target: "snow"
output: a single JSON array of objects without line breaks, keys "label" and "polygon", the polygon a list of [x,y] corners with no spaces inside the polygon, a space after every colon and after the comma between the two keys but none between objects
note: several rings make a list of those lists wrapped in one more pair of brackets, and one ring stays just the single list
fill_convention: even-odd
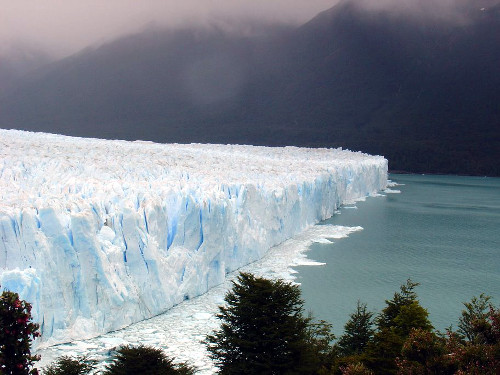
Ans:
[{"label": "snow", "polygon": [[0,285],[32,303],[34,319],[41,324],[42,337],[36,344],[41,348],[58,343],[93,337],[160,314],[187,299],[195,297],[224,282],[228,273],[259,259],[272,247],[284,242],[320,221],[333,215],[340,205],[360,199],[387,188],[387,159],[339,149],[276,148],[229,145],[165,144],[87,139],[0,129]]}]

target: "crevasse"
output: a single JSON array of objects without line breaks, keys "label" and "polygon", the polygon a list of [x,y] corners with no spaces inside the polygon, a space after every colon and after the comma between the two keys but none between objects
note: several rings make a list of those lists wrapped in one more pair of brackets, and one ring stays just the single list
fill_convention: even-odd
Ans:
[{"label": "crevasse", "polygon": [[340,205],[367,196],[385,188],[387,183],[387,160],[382,157],[338,149],[276,148],[235,145],[165,144],[87,139],[0,129],[0,286],[14,291],[33,304],[34,319],[41,324],[42,339],[37,343],[42,346],[95,336],[159,314],[182,301],[201,294],[224,280],[225,274],[262,257],[267,250],[316,223],[331,216]]}]

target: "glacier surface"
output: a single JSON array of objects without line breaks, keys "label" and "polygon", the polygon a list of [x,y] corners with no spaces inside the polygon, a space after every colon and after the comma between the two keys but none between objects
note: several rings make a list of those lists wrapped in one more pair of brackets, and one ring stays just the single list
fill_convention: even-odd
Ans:
[{"label": "glacier surface", "polygon": [[34,319],[41,324],[42,337],[37,345],[45,346],[99,335],[157,315],[186,299],[199,295],[224,281],[226,274],[259,259],[272,247],[288,239],[321,220],[331,217],[339,206],[382,190],[387,186],[387,160],[382,157],[337,149],[276,148],[234,145],[168,144],[87,139],[0,129],[0,286],[18,293],[33,304]]},{"label": "glacier surface", "polygon": [[47,347],[36,352],[42,356],[36,367],[40,369],[50,364],[62,355],[73,357],[86,356],[98,362],[98,369],[103,371],[117,346],[124,345],[135,346],[141,344],[160,348],[177,362],[186,362],[196,366],[196,375],[211,375],[217,373],[217,369],[202,341],[206,336],[219,328],[221,323],[217,316],[219,306],[224,305],[224,296],[232,287],[232,283],[236,278],[240,271],[254,274],[269,279],[281,279],[295,283],[297,272],[295,266],[323,266],[324,264],[308,258],[310,245],[314,243],[321,243],[331,245],[341,239],[361,230],[361,227],[346,227],[320,224],[311,227],[288,240],[270,249],[261,259],[227,275],[226,280],[203,295],[181,303],[161,315],[131,325],[123,329],[115,331],[87,340],[79,340],[64,344]]}]

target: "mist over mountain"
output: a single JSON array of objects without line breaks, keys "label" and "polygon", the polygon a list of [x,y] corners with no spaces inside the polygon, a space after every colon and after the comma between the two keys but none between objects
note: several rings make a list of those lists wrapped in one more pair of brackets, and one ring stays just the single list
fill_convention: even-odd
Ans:
[{"label": "mist over mountain", "polygon": [[15,46],[11,45],[7,47],[0,49],[0,93],[16,86],[23,80],[23,77],[48,64],[55,60],[47,53],[36,47],[20,44]]},{"label": "mist over mountain", "polygon": [[[235,31],[218,27],[190,28],[174,31],[155,29],[122,38],[95,49],[89,49],[31,72],[0,92],[0,127],[21,129],[90,137],[151,140],[162,142],[196,142],[343,147],[387,156],[392,170],[483,175],[500,175],[500,9],[497,1],[460,2],[453,12],[447,12],[429,2],[418,11],[405,12],[403,8],[373,8],[373,2],[358,0],[341,2],[300,27],[251,23]],[[402,1],[401,6],[413,3]]]}]

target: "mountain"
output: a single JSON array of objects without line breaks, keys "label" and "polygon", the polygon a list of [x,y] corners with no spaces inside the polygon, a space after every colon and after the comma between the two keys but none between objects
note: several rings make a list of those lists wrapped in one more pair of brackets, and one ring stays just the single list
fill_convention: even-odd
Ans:
[{"label": "mountain", "polygon": [[[251,89],[252,76],[261,73],[264,62],[259,59],[267,53],[260,51],[267,42],[257,35],[250,38],[239,35],[234,35],[215,29],[180,30],[175,32],[152,30],[137,35],[129,36],[94,50],[90,49],[56,63],[27,77],[24,82],[0,98],[0,122],[28,130],[41,130],[81,136],[134,139],[149,139],[159,141],[207,141],[211,133],[202,128],[211,121],[224,125],[238,106]],[[268,34],[279,35],[279,28],[274,28]]]},{"label": "mountain", "polygon": [[495,0],[462,1],[458,16],[451,20],[433,15],[432,2],[424,2],[426,15],[392,12],[386,9],[368,10],[360,6],[362,0],[345,0],[298,28],[278,26],[256,26],[248,33],[225,32],[219,28],[172,31],[153,30],[120,39],[96,49],[87,50],[26,76],[24,81],[0,95],[0,123],[4,127],[106,138],[139,139],[170,142],[246,143],[260,145],[283,145],[343,147],[387,156],[392,170],[419,172],[482,175],[500,175],[500,89],[500,7]]},{"label": "mountain", "polygon": [[0,94],[16,86],[21,81],[24,76],[48,64],[55,60],[50,55],[35,47],[22,44],[14,46],[10,45],[0,49]]}]

